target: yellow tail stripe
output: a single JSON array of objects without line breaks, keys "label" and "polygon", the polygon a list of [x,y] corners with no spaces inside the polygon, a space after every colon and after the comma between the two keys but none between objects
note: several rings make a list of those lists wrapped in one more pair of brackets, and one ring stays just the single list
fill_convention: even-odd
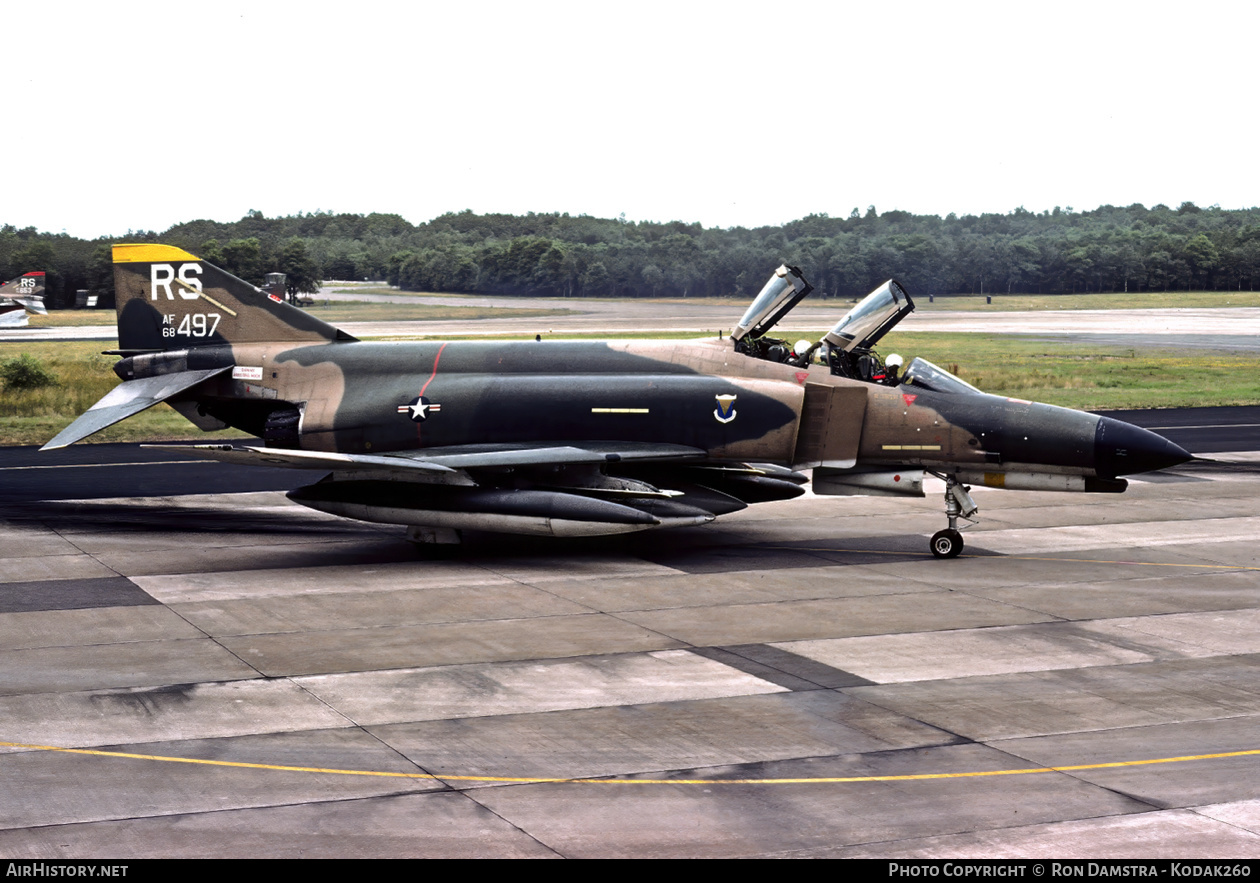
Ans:
[{"label": "yellow tail stripe", "polygon": [[158,244],[115,244],[113,248],[113,263],[145,263],[178,261],[185,262],[190,261],[197,262],[199,258],[177,247]]}]

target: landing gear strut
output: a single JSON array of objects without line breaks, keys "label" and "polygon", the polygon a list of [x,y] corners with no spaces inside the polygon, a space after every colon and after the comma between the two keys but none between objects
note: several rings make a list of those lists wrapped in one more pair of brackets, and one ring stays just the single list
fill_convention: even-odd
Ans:
[{"label": "landing gear strut", "polygon": [[934,534],[930,542],[930,549],[936,558],[955,558],[963,551],[964,543],[961,533],[957,528],[957,522],[960,517],[967,520],[979,510],[967,491],[971,488],[960,483],[954,475],[938,475],[946,481],[945,498],[945,506],[949,527]]}]

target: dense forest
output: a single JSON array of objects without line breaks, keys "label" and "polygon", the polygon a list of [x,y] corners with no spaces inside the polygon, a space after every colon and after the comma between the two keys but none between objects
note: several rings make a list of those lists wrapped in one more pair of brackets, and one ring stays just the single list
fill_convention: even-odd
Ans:
[{"label": "dense forest", "polygon": [[161,232],[130,232],[123,237],[90,241],[7,225],[0,228],[0,282],[31,270],[47,271],[49,306],[72,305],[76,289],[112,293],[111,242],[153,241],[180,246],[254,283],[275,269],[288,274],[291,291],[313,291],[321,279],[383,280],[408,290],[519,295],[637,297],[750,296],[781,261],[800,266],[821,296],[858,297],[888,277],[896,277],[914,294],[1060,293],[1158,290],[1253,289],[1260,278],[1260,209],[1227,210],[1184,203],[1179,207],[1105,206],[1089,211],[1062,210],[939,217],[898,211],[855,210],[845,219],[816,214],[779,226],[721,229],[676,221],[663,223],[552,214],[523,215],[450,213],[416,226],[397,215],[314,213],[270,219],[253,210],[238,222],[190,221]]}]

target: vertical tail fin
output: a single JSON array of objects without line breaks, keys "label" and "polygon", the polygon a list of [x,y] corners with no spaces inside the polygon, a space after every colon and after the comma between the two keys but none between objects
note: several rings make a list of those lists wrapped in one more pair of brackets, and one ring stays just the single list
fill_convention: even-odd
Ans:
[{"label": "vertical tail fin", "polygon": [[119,348],[125,351],[151,351],[248,342],[349,341],[355,339],[346,333],[181,249],[171,246],[148,244],[113,245]]},{"label": "vertical tail fin", "polygon": [[0,313],[4,313],[4,318],[0,320],[0,324],[11,326],[27,324],[26,314],[47,315],[47,310],[44,303],[45,274],[42,270],[27,273],[0,286]]}]

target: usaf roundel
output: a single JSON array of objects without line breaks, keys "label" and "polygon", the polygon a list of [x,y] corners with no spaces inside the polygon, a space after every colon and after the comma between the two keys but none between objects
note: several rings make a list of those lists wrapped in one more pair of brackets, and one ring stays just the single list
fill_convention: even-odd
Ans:
[{"label": "usaf roundel", "polygon": [[401,414],[407,414],[412,421],[419,423],[425,421],[429,415],[441,411],[441,405],[432,403],[427,397],[419,396],[407,404],[397,406],[397,412]]},{"label": "usaf roundel", "polygon": [[737,396],[733,394],[719,394],[715,396],[717,407],[713,413],[718,422],[723,423],[729,423],[735,419],[737,412],[734,407]]}]

